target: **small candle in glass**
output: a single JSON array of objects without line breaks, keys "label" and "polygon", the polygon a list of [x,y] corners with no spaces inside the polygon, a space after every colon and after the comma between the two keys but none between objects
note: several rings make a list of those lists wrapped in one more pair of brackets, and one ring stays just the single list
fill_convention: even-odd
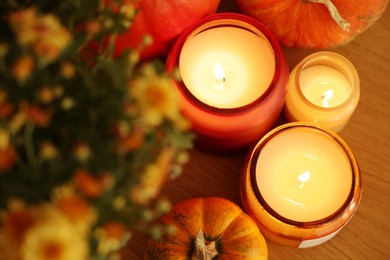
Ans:
[{"label": "small candle in glass", "polygon": [[271,131],[261,139],[257,145],[251,150],[245,163],[241,177],[240,190],[241,199],[245,210],[257,223],[264,236],[270,240],[283,245],[302,248],[316,246],[334,237],[350,220],[357,209],[361,195],[361,180],[360,173],[356,159],[348,146],[336,133],[318,124],[298,122],[283,125]]},{"label": "small candle in glass", "polygon": [[175,81],[181,100],[181,108],[183,113],[189,120],[197,137],[194,145],[206,151],[227,153],[240,151],[250,146],[270,129],[278,118],[282,110],[287,89],[288,67],[281,49],[273,35],[264,26],[254,19],[240,14],[230,13],[219,13],[204,18],[183,32],[172,48],[168,56],[166,66],[168,72],[172,74],[178,69],[181,78]]},{"label": "small candle in glass", "polygon": [[319,123],[337,132],[343,129],[349,120],[356,108],[360,97],[360,87],[359,78],[356,70],[352,63],[344,57],[336,53],[323,51],[312,54],[307,57],[296,66],[291,73],[289,79],[284,114],[289,121],[307,121]]}]

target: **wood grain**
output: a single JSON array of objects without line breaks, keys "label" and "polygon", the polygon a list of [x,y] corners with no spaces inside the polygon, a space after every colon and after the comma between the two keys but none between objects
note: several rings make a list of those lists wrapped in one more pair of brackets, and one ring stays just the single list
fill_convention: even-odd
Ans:
[{"label": "wood grain", "polygon": [[[390,9],[389,7],[379,21],[347,45],[331,50],[345,56],[356,66],[361,82],[361,97],[358,107],[346,128],[339,133],[352,149],[359,163],[363,180],[363,197],[357,212],[349,223],[335,238],[319,246],[306,249],[298,249],[281,246],[268,242],[269,259],[377,259],[390,259]],[[193,149],[191,153],[191,159],[184,170],[184,174],[166,186],[163,192],[174,204],[184,199],[195,197],[220,196],[231,200],[239,204],[238,191],[238,180],[245,153],[233,156],[214,156]],[[142,259],[147,237],[136,233],[123,252],[125,259]],[[283,49],[291,69],[305,57],[315,51],[298,49]],[[233,1],[223,0],[219,10],[239,12]]]}]

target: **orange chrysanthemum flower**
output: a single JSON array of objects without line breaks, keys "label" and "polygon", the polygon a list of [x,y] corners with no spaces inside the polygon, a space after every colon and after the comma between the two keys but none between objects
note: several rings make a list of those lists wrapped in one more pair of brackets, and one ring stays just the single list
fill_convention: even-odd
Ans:
[{"label": "orange chrysanthemum flower", "polygon": [[0,118],[5,118],[9,116],[13,112],[13,108],[14,108],[13,104],[12,104],[8,102],[4,102],[6,103],[1,103],[0,106]]},{"label": "orange chrysanthemum flower", "polygon": [[3,129],[0,129],[0,172],[5,171],[11,169],[15,162],[17,157],[16,156],[16,151],[10,142],[10,135],[8,131]]},{"label": "orange chrysanthemum flower", "polygon": [[23,82],[31,75],[35,66],[34,61],[30,56],[24,55],[26,56],[19,57],[13,64],[11,69],[13,75],[18,81]]},{"label": "orange chrysanthemum flower", "polygon": [[67,79],[69,79],[75,76],[76,72],[75,66],[70,63],[63,63],[61,66],[61,71],[60,69],[61,76],[62,76]]},{"label": "orange chrysanthemum flower", "polygon": [[28,121],[38,126],[43,127],[47,126],[49,123],[51,115],[51,113],[40,108],[36,106],[30,105],[25,103],[21,105],[21,109],[25,115],[27,121]]},{"label": "orange chrysanthemum flower", "polygon": [[73,151],[75,158],[79,160],[80,161],[84,161],[88,159],[91,155],[92,152],[89,145],[87,143],[81,142],[79,143],[78,143],[74,146]]},{"label": "orange chrysanthemum flower", "polygon": [[70,195],[72,196],[65,196],[57,199],[55,203],[56,207],[62,212],[74,223],[89,223],[92,218],[93,220],[93,211],[90,205],[79,197],[75,195]]},{"label": "orange chrysanthemum flower", "polygon": [[91,175],[89,171],[83,170],[77,170],[75,173],[74,178],[74,182],[76,187],[85,195],[92,198],[96,198],[100,196],[103,192],[103,188],[101,183],[98,179]]},{"label": "orange chrysanthemum flower", "polygon": [[17,159],[16,153],[15,149],[11,146],[6,146],[8,147],[0,148],[0,171],[4,171],[8,170],[12,168]]},{"label": "orange chrysanthemum flower", "polygon": [[3,222],[3,226],[5,235],[12,241],[19,245],[21,244],[23,240],[28,229],[33,226],[36,221],[35,219],[29,211],[23,208],[19,208],[21,209],[16,209],[8,211]]},{"label": "orange chrysanthemum flower", "polygon": [[74,183],[77,188],[85,195],[88,197],[92,198],[96,198],[102,195],[102,193],[110,187],[112,186],[112,178],[111,174],[107,173],[101,175],[97,177],[93,176],[89,171],[79,169],[81,170],[76,170],[74,174]]},{"label": "orange chrysanthemum flower", "polygon": [[120,239],[122,239],[126,232],[126,228],[123,225],[123,224],[116,222],[108,222],[110,223],[106,223],[103,227],[103,230],[107,238]]},{"label": "orange chrysanthemum flower", "polygon": [[116,222],[109,222],[96,230],[95,235],[98,240],[98,250],[99,254],[104,255],[108,255],[108,254],[117,250],[122,246],[129,237],[129,234],[124,225],[120,223]]},{"label": "orange chrysanthemum flower", "polygon": [[55,92],[53,88],[49,87],[46,86],[41,88],[38,93],[38,98],[42,103],[47,104],[53,101],[55,97]]},{"label": "orange chrysanthemum flower", "polygon": [[71,33],[61,25],[59,19],[55,16],[51,14],[47,14],[43,16],[39,16],[34,8],[27,9],[14,12],[9,15],[9,20],[13,30],[17,37],[18,41],[21,45],[26,45],[31,46],[35,53],[38,57],[41,64],[46,64],[56,59],[60,54],[70,43],[72,39]]},{"label": "orange chrysanthemum flower", "polygon": [[127,129],[128,128],[126,127],[121,127],[120,123],[116,128],[115,132],[118,137],[118,148],[119,152],[130,152],[135,150],[141,147],[144,143],[144,131],[139,127],[135,127],[131,130]]}]

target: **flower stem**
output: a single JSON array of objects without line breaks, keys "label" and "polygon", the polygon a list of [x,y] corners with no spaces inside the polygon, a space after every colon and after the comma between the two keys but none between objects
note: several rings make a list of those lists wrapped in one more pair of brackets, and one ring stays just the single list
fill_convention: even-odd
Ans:
[{"label": "flower stem", "polygon": [[33,140],[34,126],[34,124],[28,123],[27,123],[25,128],[24,135],[25,147],[28,163],[34,168],[36,168],[37,164],[37,162],[35,156],[35,152]]}]

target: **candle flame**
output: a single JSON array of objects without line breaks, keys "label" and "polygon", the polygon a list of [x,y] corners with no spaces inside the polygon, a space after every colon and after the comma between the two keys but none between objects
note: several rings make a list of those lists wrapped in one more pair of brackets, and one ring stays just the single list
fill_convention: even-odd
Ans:
[{"label": "candle flame", "polygon": [[215,90],[219,90],[220,91],[224,90],[225,74],[223,68],[221,64],[217,62],[214,66],[214,77],[216,81],[217,82],[213,85],[213,89]]},{"label": "candle flame", "polygon": [[220,80],[224,80],[225,76],[225,74],[223,68],[221,64],[217,62],[214,66],[214,73],[215,79]]},{"label": "candle flame", "polygon": [[321,98],[322,98],[322,101],[323,107],[327,108],[331,107],[329,105],[329,100],[332,99],[332,98],[334,94],[334,90],[333,89],[329,89],[325,91]]},{"label": "candle flame", "polygon": [[300,182],[299,187],[299,188],[303,188],[304,184],[309,180],[311,176],[311,172],[308,170],[305,171],[301,174],[298,176],[298,181]]}]

